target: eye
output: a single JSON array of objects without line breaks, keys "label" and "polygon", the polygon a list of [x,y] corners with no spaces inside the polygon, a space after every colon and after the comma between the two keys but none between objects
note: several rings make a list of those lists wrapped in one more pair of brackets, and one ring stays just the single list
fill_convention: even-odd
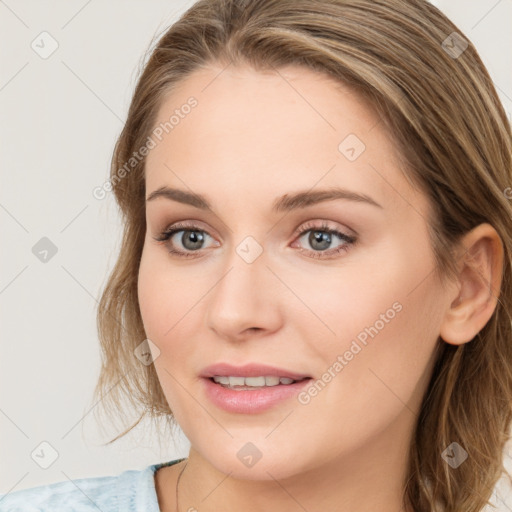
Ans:
[{"label": "eye", "polygon": [[[293,234],[300,240],[304,238],[306,243],[310,245],[313,249],[305,249],[299,246],[299,252],[306,253],[309,257],[318,258],[329,258],[347,250],[357,241],[356,237],[341,232],[336,229],[332,228],[324,222],[320,225],[310,222],[302,226]],[[179,257],[201,257],[200,250],[204,248],[205,239],[211,238],[205,230],[194,224],[183,223],[179,223],[172,226],[153,239],[159,242],[169,244],[168,252]],[[182,233],[181,236],[176,237],[183,248],[176,248],[174,238],[178,233]],[[328,249],[336,239],[341,243],[336,247]],[[214,245],[219,247],[219,243],[215,241]]]},{"label": "eye", "polygon": [[[197,257],[194,253],[203,248],[204,241],[208,237],[212,238],[208,234],[204,235],[207,232],[201,229],[197,225],[184,223],[179,223],[172,226],[154,239],[163,243],[170,242],[168,250],[170,253],[180,257]],[[182,246],[185,250],[175,248],[173,238],[177,233],[184,233],[180,236],[176,237],[180,242]]]},{"label": "eye", "polygon": [[[348,250],[356,241],[356,237],[343,233],[334,228],[330,228],[328,224],[324,222],[320,225],[310,222],[300,228],[297,233],[299,237],[299,240],[304,239],[304,243],[308,243],[313,250],[299,248],[299,252],[306,252],[310,257],[317,258],[328,258]],[[336,239],[341,241],[340,245],[330,249],[329,248]]]}]

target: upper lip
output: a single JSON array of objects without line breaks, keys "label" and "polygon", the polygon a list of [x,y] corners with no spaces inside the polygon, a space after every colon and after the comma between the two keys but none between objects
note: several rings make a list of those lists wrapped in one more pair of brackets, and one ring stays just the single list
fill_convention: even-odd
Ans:
[{"label": "upper lip", "polygon": [[246,377],[269,376],[286,377],[295,380],[299,380],[310,377],[309,375],[303,374],[272,366],[261,364],[252,363],[241,366],[236,366],[226,363],[218,363],[209,366],[203,369],[201,376],[206,378],[210,378],[214,376],[231,376]]}]

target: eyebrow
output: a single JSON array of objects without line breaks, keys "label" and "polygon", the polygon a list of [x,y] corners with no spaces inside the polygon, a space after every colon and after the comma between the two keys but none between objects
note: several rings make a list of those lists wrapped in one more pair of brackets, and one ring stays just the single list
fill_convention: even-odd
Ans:
[{"label": "eyebrow", "polygon": [[[326,201],[337,200],[341,199],[368,204],[380,208],[384,208],[372,198],[366,195],[338,187],[313,191],[309,190],[301,191],[291,194],[286,194],[276,199],[272,206],[272,211],[276,213],[286,212],[306,207]],[[150,194],[146,200],[146,202],[152,201],[158,198],[164,198],[186,204],[204,210],[212,210],[210,202],[203,195],[179,189],[162,186]]]}]

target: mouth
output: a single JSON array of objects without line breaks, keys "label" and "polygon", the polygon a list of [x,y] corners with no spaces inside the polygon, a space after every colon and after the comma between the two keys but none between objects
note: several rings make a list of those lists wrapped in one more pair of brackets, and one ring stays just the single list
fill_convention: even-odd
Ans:
[{"label": "mouth", "polygon": [[261,413],[278,406],[293,398],[306,386],[308,381],[312,380],[312,376],[285,369],[258,363],[252,363],[241,366],[236,366],[226,363],[217,363],[203,369],[201,376],[203,381],[205,397],[214,405],[230,413],[243,414],[252,414]]},{"label": "mouth", "polygon": [[204,368],[200,376],[211,379],[216,383],[225,386],[233,388],[242,386],[247,388],[256,387],[269,387],[281,385],[287,385],[312,377],[309,375],[297,372],[264,364],[254,363],[249,363],[242,366],[237,366],[226,363],[217,363]]},{"label": "mouth", "polygon": [[246,390],[257,390],[270,387],[281,386],[289,386],[302,381],[311,379],[311,377],[306,377],[295,379],[289,377],[272,375],[268,376],[253,376],[249,377],[239,376],[234,376],[216,375],[209,378],[212,382],[226,388],[239,391]]}]

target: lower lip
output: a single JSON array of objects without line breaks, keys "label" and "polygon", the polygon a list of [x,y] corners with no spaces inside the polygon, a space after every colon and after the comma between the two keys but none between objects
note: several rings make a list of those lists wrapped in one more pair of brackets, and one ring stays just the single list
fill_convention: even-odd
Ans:
[{"label": "lower lip", "polygon": [[229,412],[247,414],[258,413],[267,410],[280,403],[297,395],[301,389],[309,383],[312,379],[306,379],[287,385],[279,385],[246,390],[236,390],[225,387],[208,378],[204,378],[206,395],[216,406]]}]

